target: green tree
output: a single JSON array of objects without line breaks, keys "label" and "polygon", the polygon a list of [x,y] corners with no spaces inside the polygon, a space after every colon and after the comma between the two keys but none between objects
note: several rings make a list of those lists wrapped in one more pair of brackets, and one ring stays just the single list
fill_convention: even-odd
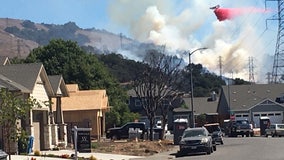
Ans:
[{"label": "green tree", "polygon": [[219,76],[218,76],[215,74],[210,72],[206,69],[200,64],[195,65],[193,63],[189,65],[185,67],[185,68],[182,72],[180,78],[181,76],[181,84],[179,87],[180,90],[186,93],[190,93],[190,70],[191,66],[193,69],[192,71],[194,92],[194,97],[203,97],[210,96],[210,93],[214,91],[218,94],[222,85],[225,85],[225,81]]},{"label": "green tree", "polygon": [[80,48],[76,42],[70,41],[65,41],[61,39],[51,40],[49,44],[45,46],[40,47],[33,50],[25,60],[26,63],[42,62],[44,66],[48,75],[63,75],[64,81],[68,84],[77,83],[80,89],[86,90],[91,89],[106,89],[109,99],[109,104],[112,108],[112,112],[107,113],[107,119],[106,123],[107,127],[114,125],[121,125],[127,121],[134,121],[133,117],[137,117],[137,115],[130,112],[126,103],[127,99],[126,93],[121,87],[115,78],[111,75],[107,69],[98,59],[95,55],[87,53],[81,48]]},{"label": "green tree", "polygon": [[4,151],[8,153],[9,155],[9,159],[11,160],[11,145],[17,141],[19,137],[19,133],[23,133],[24,132],[23,128],[19,128],[19,126],[17,126],[17,121],[23,119],[25,119],[29,112],[31,108],[37,104],[38,104],[35,99],[30,98],[24,99],[22,95],[18,95],[8,91],[7,89],[3,88],[1,88],[0,93],[1,104],[0,105],[0,124],[2,127],[2,132],[4,139]]}]

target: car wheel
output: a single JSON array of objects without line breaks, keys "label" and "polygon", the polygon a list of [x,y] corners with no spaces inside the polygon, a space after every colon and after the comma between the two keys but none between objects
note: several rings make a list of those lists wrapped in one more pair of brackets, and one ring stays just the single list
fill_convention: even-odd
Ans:
[{"label": "car wheel", "polygon": [[177,157],[175,158],[182,157],[184,156],[184,153],[180,151],[178,151],[175,156]]},{"label": "car wheel", "polygon": [[220,143],[221,143],[221,145],[225,144],[223,142],[223,139]]},{"label": "car wheel", "polygon": [[207,155],[210,155],[212,152],[212,147],[209,147],[207,150]]},{"label": "car wheel", "polygon": [[111,140],[117,140],[118,139],[116,135],[113,135],[111,138]]},{"label": "car wheel", "polygon": [[248,133],[247,131],[245,135],[247,136],[245,137],[247,137],[251,136],[250,135],[249,131]]}]

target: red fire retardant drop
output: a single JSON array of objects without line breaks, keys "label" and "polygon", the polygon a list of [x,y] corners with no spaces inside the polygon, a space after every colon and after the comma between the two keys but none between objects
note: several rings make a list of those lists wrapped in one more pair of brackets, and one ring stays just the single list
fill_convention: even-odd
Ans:
[{"label": "red fire retardant drop", "polygon": [[214,9],[214,12],[216,16],[219,21],[229,20],[235,18],[237,16],[238,16],[249,13],[262,13],[267,12],[267,11],[263,9],[253,8],[220,8],[220,6],[218,5],[214,7],[209,8],[212,9]]}]

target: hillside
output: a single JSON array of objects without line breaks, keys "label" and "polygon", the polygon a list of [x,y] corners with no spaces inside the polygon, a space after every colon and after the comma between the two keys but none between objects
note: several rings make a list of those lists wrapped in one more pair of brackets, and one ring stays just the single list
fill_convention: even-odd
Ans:
[{"label": "hillside", "polygon": [[0,18],[0,56],[4,56],[13,57],[17,56],[20,58],[25,58],[29,54],[31,50],[39,46],[48,44],[49,40],[54,39],[60,38],[66,40],[70,40],[78,42],[79,45],[86,48],[90,51],[102,51],[115,52],[120,49],[124,46],[128,46],[137,42],[120,34],[114,34],[110,32],[103,30],[99,30],[94,28],[90,29],[82,29],[78,27],[75,23],[71,22],[62,25],[48,24],[37,24],[28,20],[21,20],[6,18]]}]

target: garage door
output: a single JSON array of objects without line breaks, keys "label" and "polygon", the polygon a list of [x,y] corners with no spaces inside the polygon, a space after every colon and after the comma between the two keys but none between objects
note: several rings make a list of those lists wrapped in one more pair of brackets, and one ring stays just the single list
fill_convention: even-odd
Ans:
[{"label": "garage door", "polygon": [[266,116],[270,118],[270,122],[273,123],[283,123],[283,113],[281,112],[254,112],[253,115],[253,119],[256,125],[256,127],[260,127],[259,123],[259,119],[260,117],[264,117]]},{"label": "garage door", "polygon": [[243,114],[240,113],[236,113],[235,116],[235,120],[250,120],[249,115],[248,113],[241,113]]}]

